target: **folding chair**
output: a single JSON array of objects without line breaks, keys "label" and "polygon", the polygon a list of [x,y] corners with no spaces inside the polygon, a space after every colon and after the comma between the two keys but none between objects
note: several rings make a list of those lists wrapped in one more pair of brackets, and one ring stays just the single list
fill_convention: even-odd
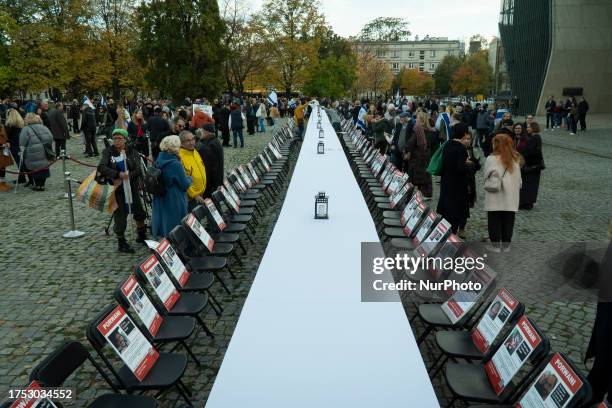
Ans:
[{"label": "folding chair", "polygon": [[203,272],[209,272],[213,273],[216,279],[229,295],[231,292],[218,272],[226,268],[232,274],[231,270],[227,264],[226,258],[213,256],[202,256],[192,241],[192,238],[184,226],[178,224],[168,235],[168,239],[179,256],[182,262],[187,266],[188,270],[200,273]]},{"label": "folding chair", "polygon": [[[109,315],[115,311],[117,307],[114,303],[104,308],[100,314],[95,317],[88,327],[86,333],[88,340],[96,352],[107,368],[113,375],[117,382],[114,388],[126,390],[129,394],[135,391],[157,391],[156,398],[173,388],[176,389],[179,394],[187,403],[191,404],[189,397],[191,393],[181,380],[187,367],[187,359],[185,355],[174,353],[159,353],[157,360],[146,376],[142,381],[138,379],[126,364],[122,362],[121,366],[117,369],[105,354],[104,351],[108,345],[107,340],[97,328],[103,322],[108,319]],[[139,330],[136,326],[133,330]]]},{"label": "folding chair", "polygon": [[[514,327],[502,342],[490,351],[481,363],[472,364],[464,363],[450,363],[445,366],[445,380],[454,396],[447,406],[452,407],[457,399],[467,402],[502,404],[508,403],[513,394],[528,380],[529,375],[549,353],[550,346],[547,336],[526,316],[522,316]],[[500,369],[497,365],[505,364],[503,374],[500,374]],[[522,377],[516,378],[519,372],[525,372],[525,368],[527,372]],[[531,369],[527,369],[526,363],[530,363]],[[518,364],[514,358],[520,359]],[[510,359],[504,357],[510,354]]]},{"label": "folding chair", "polygon": [[[80,367],[87,361],[91,363],[115,393],[111,394],[105,394],[97,398],[86,407],[91,408],[153,408],[157,407],[157,401],[153,398],[146,396],[119,394],[118,390],[104,371],[79,341],[68,341],[59,347],[50,354],[33,369],[29,377],[30,381],[38,381],[42,386],[49,387],[61,387],[66,380]],[[10,407],[10,403],[2,406]]]},{"label": "folding chair", "polygon": [[[132,275],[119,283],[113,295],[117,301],[126,311],[133,321],[139,322],[138,324],[141,330],[152,344],[160,349],[167,344],[175,344],[168,352],[173,352],[180,344],[184,348],[198,366],[202,365],[185,341],[191,337],[195,329],[196,321],[194,318],[185,316],[169,316],[156,306],[146,293],[140,286],[135,276]],[[136,284],[142,291],[143,299],[138,302],[144,303],[153,308],[156,314],[148,328],[146,324],[142,319],[133,302],[126,295],[124,291],[127,286],[134,287]],[[134,315],[139,317],[135,320]]]}]

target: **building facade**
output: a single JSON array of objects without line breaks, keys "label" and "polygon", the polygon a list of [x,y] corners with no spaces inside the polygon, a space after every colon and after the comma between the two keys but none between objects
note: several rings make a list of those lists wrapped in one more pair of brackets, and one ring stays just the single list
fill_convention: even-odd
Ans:
[{"label": "building facade", "polygon": [[386,62],[393,73],[397,74],[402,68],[413,69],[432,74],[445,57],[451,55],[459,56],[464,54],[464,43],[457,40],[449,40],[445,37],[431,37],[427,36],[420,40],[418,36],[412,41],[382,42],[357,42],[356,47],[358,51],[369,51],[378,58]]},{"label": "building facade", "polygon": [[546,100],[553,94],[558,101],[571,96],[584,96],[589,103],[592,112],[612,112],[612,82],[612,0],[502,0],[499,25],[512,92],[519,102],[517,110],[519,114],[531,113],[544,114]]}]

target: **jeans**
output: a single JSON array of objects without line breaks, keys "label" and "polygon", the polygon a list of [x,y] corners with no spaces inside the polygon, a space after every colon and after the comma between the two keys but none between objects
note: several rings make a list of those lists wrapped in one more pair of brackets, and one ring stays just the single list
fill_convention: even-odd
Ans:
[{"label": "jeans", "polygon": [[234,147],[237,147],[237,139],[239,136],[240,140],[240,147],[244,147],[243,131],[242,129],[238,129],[236,130],[232,130],[233,136],[233,143]]},{"label": "jeans", "polygon": [[260,118],[258,119],[259,125],[259,132],[264,132],[266,131],[265,126],[265,118]]},{"label": "jeans", "polygon": [[493,244],[497,244],[501,243],[506,246],[510,243],[512,239],[515,216],[516,213],[511,211],[490,211],[487,213],[488,217],[488,231],[490,240]]}]

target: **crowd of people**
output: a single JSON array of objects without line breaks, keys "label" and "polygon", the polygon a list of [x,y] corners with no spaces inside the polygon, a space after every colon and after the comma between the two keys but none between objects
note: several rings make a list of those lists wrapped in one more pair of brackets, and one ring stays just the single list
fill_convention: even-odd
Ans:
[{"label": "crowd of people", "polygon": [[[405,99],[385,102],[379,100],[375,103],[365,100],[334,102],[335,107],[340,114],[354,123],[371,138],[376,148],[398,168],[406,172],[425,200],[432,200],[434,181],[440,184],[439,199],[435,210],[452,224],[453,232],[463,239],[466,235],[466,225],[479,194],[484,194],[484,206],[488,219],[488,233],[494,252],[508,251],[512,239],[515,214],[520,210],[532,210],[537,200],[541,171],[545,169],[539,125],[529,114],[524,122],[515,122],[512,113],[505,109],[492,107],[479,103],[443,103],[434,99],[412,100]],[[433,160],[440,160],[441,166],[439,172],[433,175],[429,167]],[[476,184],[476,173],[482,170],[485,183],[480,188]]]}]

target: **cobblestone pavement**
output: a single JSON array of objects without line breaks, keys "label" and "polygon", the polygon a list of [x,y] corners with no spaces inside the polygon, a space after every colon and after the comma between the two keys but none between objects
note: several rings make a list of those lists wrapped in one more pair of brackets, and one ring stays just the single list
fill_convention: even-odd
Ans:
[{"label": "cobblestone pavement", "polygon": [[[136,255],[117,254],[115,238],[105,236],[103,230],[109,218],[75,202],[77,228],[86,232],[86,236],[75,241],[61,238],[62,233],[70,229],[66,202],[61,195],[63,188],[60,165],[53,166],[47,191],[40,193],[21,188],[16,194],[8,193],[0,195],[0,207],[5,215],[0,231],[5,240],[0,271],[0,400],[5,396],[7,388],[24,385],[33,366],[66,339],[78,339],[87,344],[84,334],[87,323],[111,301],[114,288],[147,253],[142,247]],[[548,144],[543,147],[547,168],[543,173],[538,203],[532,211],[518,213],[515,230],[515,240],[583,241],[607,242],[607,224],[612,215],[609,201],[612,190],[612,161],[606,158]],[[184,382],[193,390],[196,406],[201,407],[205,402],[233,331],[282,203],[282,199],[267,210],[260,224],[254,245],[250,245],[244,267],[232,266],[238,273],[238,280],[231,281],[233,293],[230,297],[217,288],[214,294],[223,301],[224,313],[218,320],[212,312],[208,313],[206,321],[216,336],[212,341],[199,332],[195,339],[194,349],[202,361],[201,369],[190,363]],[[543,303],[535,296],[524,300],[527,304],[527,312],[551,338],[552,349],[566,352],[581,367],[594,316],[594,303]],[[78,402],[67,406],[83,406],[84,401],[109,389],[91,367],[87,365],[66,384],[77,388]],[[226,148],[226,168],[247,161],[269,140],[270,133],[264,135],[246,136],[246,149]],[[479,201],[468,223],[468,240],[479,241],[486,233],[486,215],[483,210],[483,197],[479,192]],[[433,381],[442,404],[450,394],[440,376]],[[421,349],[426,363],[430,364],[435,354],[431,336]],[[83,179],[92,170],[69,162],[73,177]],[[78,141],[74,139],[69,142],[69,148],[78,159],[83,159]],[[171,394],[162,398],[163,406],[171,406],[177,395]],[[600,138],[593,132],[593,147],[611,131],[602,129]],[[416,336],[424,328],[418,322],[412,326]],[[406,311],[411,317],[415,312],[411,304]],[[87,163],[96,164],[94,159],[86,159]],[[440,186],[433,184],[436,195]],[[479,174],[478,184],[483,185]]]}]

